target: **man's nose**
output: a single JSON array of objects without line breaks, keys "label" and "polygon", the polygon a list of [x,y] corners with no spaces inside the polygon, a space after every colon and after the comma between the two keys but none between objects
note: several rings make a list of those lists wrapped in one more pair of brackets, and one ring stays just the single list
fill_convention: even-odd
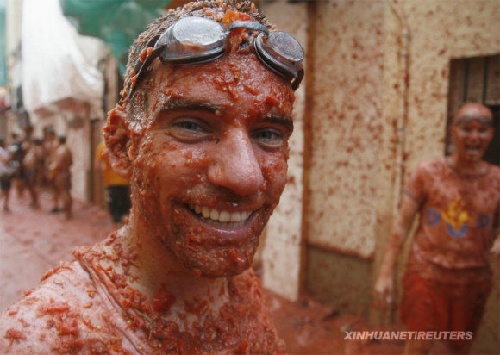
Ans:
[{"label": "man's nose", "polygon": [[258,191],[261,186],[265,183],[261,168],[255,154],[253,145],[250,139],[244,131],[238,129],[234,129],[227,132],[217,145],[215,152],[214,162],[209,166],[208,175],[209,181],[214,184],[227,188],[243,196],[249,195]]},{"label": "man's nose", "polygon": [[480,136],[480,134],[479,130],[475,129],[473,129],[470,131],[469,138],[473,140],[478,140]]}]

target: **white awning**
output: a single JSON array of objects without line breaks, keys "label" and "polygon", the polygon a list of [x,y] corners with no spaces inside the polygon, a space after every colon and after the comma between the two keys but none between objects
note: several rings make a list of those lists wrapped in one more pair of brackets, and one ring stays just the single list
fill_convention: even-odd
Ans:
[{"label": "white awning", "polygon": [[22,46],[22,55],[23,67],[22,78],[23,102],[25,109],[31,112],[50,107],[57,107],[59,101],[71,99],[86,102],[98,100],[102,97],[103,89],[103,81],[102,74],[98,69],[98,61],[105,55],[106,49],[102,41],[91,37],[78,35],[76,30],[62,13],[58,0],[23,0]]}]

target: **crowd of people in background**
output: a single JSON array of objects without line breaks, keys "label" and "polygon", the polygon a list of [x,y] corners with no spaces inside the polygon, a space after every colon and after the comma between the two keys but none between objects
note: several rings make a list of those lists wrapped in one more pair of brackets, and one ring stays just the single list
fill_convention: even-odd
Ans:
[{"label": "crowd of people in background", "polygon": [[43,138],[34,138],[33,129],[29,128],[24,131],[24,136],[13,132],[8,139],[0,137],[0,177],[2,208],[4,213],[10,213],[10,200],[11,190],[14,190],[18,198],[23,198],[26,193],[30,196],[29,208],[37,209],[41,208],[40,201],[40,193],[45,190],[52,195],[52,208],[47,212],[54,213],[64,213],[66,219],[70,219],[72,215],[71,176],[71,166],[73,162],[72,152],[66,144],[66,138],[62,136],[56,137],[55,131],[51,128],[45,129]]},{"label": "crowd of people in background", "polygon": [[[7,139],[0,136],[0,181],[2,207],[5,214],[12,211],[9,203],[12,189],[19,199],[27,195],[29,199],[29,208],[36,209],[41,209],[40,194],[44,192],[51,194],[52,206],[46,212],[53,214],[64,213],[66,219],[72,219],[71,168],[73,161],[73,156],[71,150],[67,145],[65,136],[57,136],[52,127],[44,130],[43,138],[34,138],[32,128],[27,128],[22,136],[17,133],[11,134]],[[106,199],[110,216],[114,223],[122,223],[128,215],[130,207],[129,184],[128,180],[117,175],[113,170],[108,160],[107,150],[103,142],[97,147],[95,162],[96,171],[101,173],[106,190]]]}]

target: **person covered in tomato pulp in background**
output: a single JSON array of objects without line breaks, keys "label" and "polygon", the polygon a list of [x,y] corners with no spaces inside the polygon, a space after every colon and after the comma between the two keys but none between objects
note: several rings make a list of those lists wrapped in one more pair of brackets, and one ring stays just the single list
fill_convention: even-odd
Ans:
[{"label": "person covered in tomato pulp in background", "polygon": [[[56,133],[52,127],[48,127],[44,132],[44,137],[42,145],[42,162],[43,166],[41,179],[42,181],[41,186],[48,191],[54,196],[56,193],[55,191],[53,171],[51,171],[55,158],[57,149],[59,145],[58,140],[56,137]],[[53,213],[58,213],[62,211],[56,206],[52,202],[52,209],[48,212]]]},{"label": "person covered in tomato pulp in background", "polygon": [[43,153],[40,139],[34,139],[32,135],[32,130],[29,130],[23,143],[24,157],[23,162],[24,174],[25,180],[24,178],[25,187],[28,191],[31,200],[29,206],[31,208],[40,208],[39,187],[40,161]]},{"label": "person covered in tomato pulp in background", "polygon": [[292,113],[294,93],[302,78],[303,47],[292,37],[275,29],[250,1],[210,0],[190,3],[179,9],[171,10],[148,27],[130,48],[128,69],[121,101],[109,114],[104,136],[114,170],[130,181],[132,208],[126,225],[93,247],[74,249],[75,260],[48,272],[40,286],[8,309],[0,319],[0,348],[4,351],[34,352],[199,353],[279,353],[284,350],[264,301],[260,283],[251,266],[261,233],[278,202],[285,186],[290,135],[293,129]]},{"label": "person covered in tomato pulp in background", "polygon": [[97,148],[95,160],[97,170],[103,174],[103,178],[107,193],[108,210],[114,223],[122,222],[128,214],[130,207],[130,201],[129,184],[128,179],[122,177],[115,173],[109,160],[109,154],[106,147],[105,142],[101,142]]},{"label": "person covered in tomato pulp in background", "polygon": [[[71,196],[72,180],[71,167],[73,163],[73,156],[71,151],[67,145],[65,136],[60,136],[58,139],[58,145],[54,153],[53,160],[50,165],[49,168],[52,178],[53,184],[53,207],[52,211],[63,211],[67,220],[72,219],[72,194]],[[62,201],[63,209],[58,208]]]},{"label": "person covered in tomato pulp in background", "polygon": [[[489,262],[490,250],[498,255],[500,248],[499,235],[500,213],[500,168],[484,161],[483,156],[493,137],[492,111],[479,103],[465,103],[454,116],[452,131],[454,150],[450,156],[421,163],[412,174],[404,192],[400,211],[395,221],[374,289],[376,304],[383,307],[392,301],[395,267],[400,250],[416,216],[420,215],[419,223],[410,251],[403,279],[403,296],[400,308],[401,318],[409,331],[458,331],[462,335],[445,341],[450,353],[465,353],[469,351],[479,326],[492,285],[492,272]],[[423,340],[411,339],[406,342],[405,353],[414,354],[428,354],[432,349],[434,341],[430,339]]]},{"label": "person covered in tomato pulp in background", "polygon": [[9,204],[10,200],[10,192],[12,183],[12,179],[15,173],[15,169],[10,166],[11,154],[9,150],[3,137],[0,137],[0,185],[1,197],[3,201],[3,206],[2,204],[3,212],[10,213],[10,208]]},{"label": "person covered in tomato pulp in background", "polygon": [[20,198],[23,196],[25,185],[25,174],[23,162],[25,152],[23,145],[23,141],[20,134],[16,133],[11,133],[11,139],[10,144],[8,148],[11,156],[10,159],[10,166],[16,170],[12,178],[12,182],[14,183],[17,197]]}]

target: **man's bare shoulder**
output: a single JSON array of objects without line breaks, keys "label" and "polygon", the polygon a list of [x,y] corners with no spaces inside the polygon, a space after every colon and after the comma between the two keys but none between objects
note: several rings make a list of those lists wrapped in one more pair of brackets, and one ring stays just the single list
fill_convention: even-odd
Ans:
[{"label": "man's bare shoulder", "polygon": [[489,164],[490,166],[491,172],[493,176],[495,176],[496,179],[500,181],[500,166],[495,165],[491,164]]},{"label": "man's bare shoulder", "polygon": [[412,172],[413,177],[425,181],[429,179],[433,179],[438,176],[445,174],[450,170],[447,166],[446,160],[443,158],[436,158],[434,159],[420,161],[415,167]]},{"label": "man's bare shoulder", "polygon": [[415,169],[418,171],[426,172],[430,172],[430,173],[439,171],[447,167],[446,160],[443,158],[435,158],[433,159],[425,160],[418,163]]},{"label": "man's bare shoulder", "polygon": [[101,316],[93,318],[93,314],[104,314],[102,302],[96,296],[97,292],[87,272],[77,262],[63,264],[52,270],[44,276],[41,283],[17,302],[7,309],[0,318],[0,352],[27,353],[60,353],[77,352],[86,349],[110,349],[99,343],[99,332],[101,328]]}]

